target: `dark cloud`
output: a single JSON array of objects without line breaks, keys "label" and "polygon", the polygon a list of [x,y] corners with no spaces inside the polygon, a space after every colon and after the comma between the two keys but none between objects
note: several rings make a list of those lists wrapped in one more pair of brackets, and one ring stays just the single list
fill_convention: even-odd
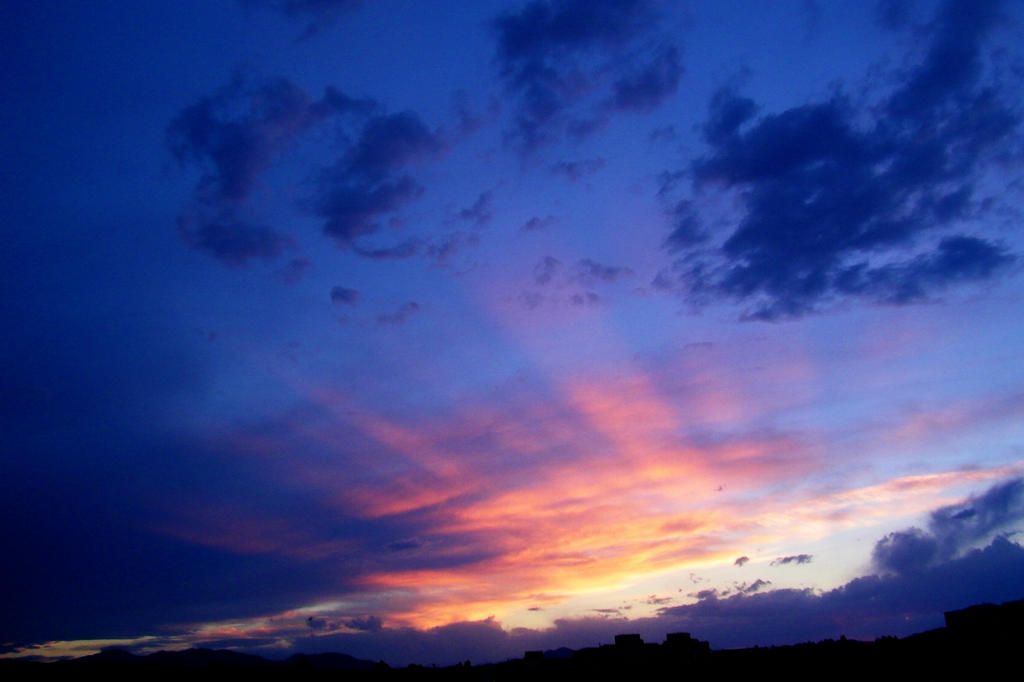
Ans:
[{"label": "dark cloud", "polygon": [[774,566],[781,565],[785,565],[793,563],[798,564],[807,564],[812,562],[813,556],[806,554],[800,554],[798,555],[792,555],[783,557],[779,557],[771,561],[769,565]]},{"label": "dark cloud", "polygon": [[369,182],[379,182],[396,170],[406,166],[413,162],[430,158],[443,150],[444,145],[439,136],[429,130],[415,112],[407,111],[393,114],[376,116],[368,121],[362,130],[358,141],[339,164],[338,172],[346,178],[355,178]]},{"label": "dark cloud", "polygon": [[803,0],[800,7],[806,23],[806,29],[805,40],[811,40],[817,32],[821,22],[821,8],[816,0]]},{"label": "dark cloud", "polygon": [[878,25],[889,30],[901,30],[909,25],[914,4],[913,0],[877,0],[874,8],[875,18]]},{"label": "dark cloud", "polygon": [[738,95],[732,87],[727,86],[718,89],[712,96],[710,101],[708,117],[702,128],[705,139],[714,146],[729,142],[737,132],[742,125],[752,119],[759,108],[753,100]]},{"label": "dark cloud", "polygon": [[276,274],[283,282],[290,285],[295,284],[302,280],[308,270],[312,267],[313,263],[308,258],[293,258],[283,267]]},{"label": "dark cloud", "polygon": [[393,541],[385,547],[390,551],[399,552],[413,550],[421,548],[424,544],[422,542],[416,539],[409,539],[405,540]]},{"label": "dark cloud", "polygon": [[[907,81],[889,100],[888,109],[891,116],[898,118],[905,117],[920,123],[945,123],[944,107],[950,105],[956,108],[966,106],[969,113],[978,103],[987,108],[991,103],[975,101],[991,93],[973,91],[982,71],[982,42],[1002,18],[1002,0],[947,0],[940,9],[934,23],[935,32],[924,60],[910,75]],[[978,111],[982,113],[1009,116],[1009,112]],[[969,134],[976,135],[985,131],[969,130]],[[966,96],[964,103],[951,100]]]},{"label": "dark cloud", "polygon": [[445,146],[440,137],[428,130],[417,114],[408,111],[395,114],[374,116],[363,127],[358,140],[335,164],[321,173],[315,193],[308,206],[324,220],[323,230],[343,248],[350,248],[361,255],[373,257],[406,257],[415,250],[407,247],[398,254],[356,245],[356,239],[379,232],[382,217],[421,197],[424,190],[404,169],[409,165],[435,157]]},{"label": "dark cloud", "polygon": [[652,143],[668,143],[676,141],[679,136],[679,134],[674,125],[668,125],[664,126],[661,126],[651,131],[648,137]]},{"label": "dark cloud", "polygon": [[392,181],[382,182],[370,185],[349,184],[345,178],[331,175],[325,178],[321,190],[316,199],[315,209],[325,219],[323,231],[345,247],[352,247],[356,238],[375,233],[380,229],[380,217],[401,207],[422,195],[424,189],[408,175],[401,176]]},{"label": "dark cloud", "polygon": [[[664,47],[639,69],[629,71],[636,59],[635,44],[643,41],[657,26],[659,15],[656,2],[648,0],[533,0],[516,12],[502,14],[493,22],[498,38],[497,63],[507,89],[519,99],[513,139],[527,150],[558,138],[564,132],[581,138],[603,125],[604,111],[580,114],[578,105],[596,91],[610,91],[604,109],[648,110],[659,102],[677,83],[681,71],[674,48]],[[609,84],[606,74],[624,69],[628,72]]]},{"label": "dark cloud", "polygon": [[367,248],[357,245],[352,245],[353,252],[364,257],[375,260],[399,260],[409,258],[419,253],[423,245],[422,241],[416,238],[411,238],[392,246]]},{"label": "dark cloud", "polygon": [[570,303],[575,306],[583,306],[596,305],[600,303],[600,299],[599,295],[591,291],[586,291],[586,292],[570,294],[569,299]]},{"label": "dark cloud", "polygon": [[552,172],[565,175],[569,179],[573,181],[577,181],[602,169],[606,166],[606,161],[602,158],[595,158],[576,161],[561,161],[553,164],[549,167]]},{"label": "dark cloud", "polygon": [[374,101],[349,97],[334,88],[327,88],[322,98],[314,101],[289,80],[279,79],[252,86],[239,76],[217,93],[183,110],[169,126],[168,136],[173,154],[182,162],[194,162],[205,170],[196,190],[194,205],[182,220],[182,233],[189,244],[231,264],[243,263],[253,257],[274,258],[288,242],[271,227],[255,227],[237,217],[260,177],[275,157],[320,122],[343,115],[350,122],[360,123],[355,140],[334,164],[317,174],[313,196],[304,203],[305,208],[322,218],[324,232],[355,253],[374,259],[406,258],[417,252],[419,245],[414,239],[390,248],[368,247],[356,241],[379,230],[384,217],[420,197],[425,190],[404,170],[411,165],[434,157],[446,147],[439,135],[430,131],[413,111],[382,115]]},{"label": "dark cloud", "polygon": [[627,267],[605,265],[588,258],[579,260],[576,264],[576,276],[577,280],[589,284],[597,282],[614,283],[620,279],[632,276],[634,274],[633,270]]},{"label": "dark cloud", "polygon": [[562,265],[561,261],[551,256],[546,256],[535,265],[533,272],[535,282],[540,285],[545,285],[549,283],[560,269]]},{"label": "dark cloud", "polygon": [[353,305],[357,303],[360,297],[360,291],[340,286],[334,286],[330,292],[330,299],[333,304]]},{"label": "dark cloud", "polygon": [[263,6],[281,12],[291,18],[301,18],[309,21],[301,34],[301,38],[309,38],[332,25],[344,14],[359,9],[363,4],[363,0],[241,0],[242,4],[248,6]]},{"label": "dark cloud", "polygon": [[241,0],[243,4],[252,5],[263,5],[285,13],[290,16],[309,14],[319,15],[336,11],[347,11],[359,8],[362,4],[362,0]]},{"label": "dark cloud", "polygon": [[873,267],[864,262],[848,266],[836,272],[835,289],[844,294],[868,294],[881,301],[893,303],[908,303],[925,299],[930,291],[954,283],[986,279],[1015,259],[1002,248],[977,237],[955,236],[942,239],[933,251],[916,257],[907,262]]},{"label": "dark cloud", "polygon": [[676,91],[683,72],[677,47],[669,46],[657,51],[648,63],[639,70],[616,81],[613,86],[613,94],[608,105],[616,109],[644,112],[652,110],[661,104],[661,102]]},{"label": "dark cloud", "polygon": [[493,216],[491,212],[491,205],[493,197],[493,193],[489,191],[485,191],[480,194],[472,206],[460,210],[457,214],[458,218],[472,223],[478,227],[485,227],[491,220]]},{"label": "dark cloud", "polygon": [[168,141],[172,152],[179,161],[198,163],[205,171],[197,190],[198,200],[215,205],[244,200],[252,190],[258,176],[267,166],[275,153],[312,125],[332,115],[341,114],[365,115],[378,106],[371,100],[353,99],[329,87],[321,99],[314,101],[299,86],[284,78],[270,79],[254,85],[237,75],[213,96],[205,97],[181,111],[168,127]]},{"label": "dark cloud", "polygon": [[232,265],[243,264],[253,257],[273,259],[290,240],[269,226],[256,226],[238,215],[262,174],[277,155],[313,126],[331,117],[341,115],[365,116],[378,106],[372,101],[351,98],[329,87],[320,100],[313,100],[298,86],[283,77],[252,84],[237,74],[226,86],[182,110],[168,126],[167,137],[172,154],[180,163],[197,165],[203,172],[197,185],[192,205],[179,220],[179,228],[186,243]]},{"label": "dark cloud", "polygon": [[401,305],[394,313],[377,315],[377,321],[379,325],[399,325],[403,324],[413,315],[420,311],[421,306],[412,300]]},{"label": "dark cloud", "polygon": [[272,80],[256,86],[250,86],[238,75],[212,97],[205,97],[180,112],[168,127],[168,139],[173,154],[181,162],[191,161],[201,164],[206,172],[202,179],[198,190],[202,198],[210,202],[237,201],[245,198],[252,189],[258,175],[268,163],[275,149],[309,125],[311,117],[311,102],[303,89],[286,79]]},{"label": "dark cloud", "polygon": [[771,581],[767,581],[760,579],[756,579],[754,582],[748,585],[740,585],[737,589],[744,594],[751,594],[761,589],[771,585]]},{"label": "dark cloud", "polygon": [[275,259],[286,249],[293,245],[292,239],[267,226],[251,224],[235,219],[229,213],[216,218],[205,218],[201,216],[182,216],[178,222],[179,232],[186,244],[195,249],[206,252],[226,264],[232,266],[244,265],[252,259],[257,258],[269,261]]},{"label": "dark cloud", "polygon": [[347,627],[355,630],[367,632],[379,632],[383,627],[383,622],[379,617],[370,615],[360,618],[355,618],[351,619],[346,622]]},{"label": "dark cloud", "polygon": [[544,296],[538,292],[528,291],[523,291],[520,296],[520,299],[524,307],[529,310],[533,310],[540,306],[544,299]]},{"label": "dark cloud", "polygon": [[453,113],[457,121],[456,129],[460,136],[466,136],[473,133],[500,113],[500,103],[496,98],[492,98],[489,104],[481,111],[474,111],[471,107],[469,94],[464,90],[460,89],[453,92],[451,97]]},{"label": "dark cloud", "polygon": [[734,566],[739,566],[741,567],[749,561],[749,557],[745,556],[742,556],[737,558],[734,562]]},{"label": "dark cloud", "polygon": [[677,203],[669,213],[673,226],[673,231],[666,237],[664,245],[667,250],[675,252],[693,247],[707,240],[709,236],[703,229],[695,208],[692,202],[684,200]]},{"label": "dark cloud", "polygon": [[937,564],[913,575],[863,576],[832,590],[817,594],[811,590],[787,589],[760,591],[755,594],[737,593],[725,599],[714,593],[703,595],[697,603],[661,609],[661,622],[671,622],[720,648],[813,641],[841,636],[868,639],[886,634],[901,636],[941,626],[943,612],[982,602],[1000,602],[1018,598],[1024,588],[1024,548],[1000,537],[983,549],[973,550],[960,558]]},{"label": "dark cloud", "polygon": [[[1016,258],[988,236],[949,232],[977,223],[992,210],[977,198],[978,179],[1018,131],[1022,112],[1010,103],[1013,91],[983,73],[984,40],[996,25],[1000,11],[996,2],[946,2],[936,19],[923,60],[899,80],[879,108],[861,111],[840,94],[824,102],[809,103],[754,120],[757,104],[726,87],[713,95],[704,134],[713,152],[692,164],[691,176],[697,189],[715,186],[737,190],[742,203],[742,216],[716,250],[701,250],[702,227],[691,207],[683,204],[665,248],[686,252],[687,259],[678,260],[669,281],[697,302],[724,298],[750,303],[745,318],[770,320],[805,315],[838,298],[854,296],[897,305],[922,300],[952,285],[990,279]],[[664,191],[670,191],[679,173],[665,174]]]},{"label": "dark cloud", "polygon": [[900,573],[907,573],[930,564],[939,556],[939,548],[937,539],[918,528],[910,528],[905,530],[892,532],[877,542],[873,550],[872,561],[879,570]]},{"label": "dark cloud", "polygon": [[427,252],[429,256],[435,259],[438,264],[447,265],[455,255],[466,249],[478,246],[480,242],[480,236],[475,233],[469,233],[461,231],[456,231],[434,239],[427,247]]},{"label": "dark cloud", "polygon": [[1013,524],[1024,521],[1024,479],[1017,478],[994,486],[980,496],[971,498],[964,503],[941,508],[932,513],[926,530],[914,527],[888,534],[876,543],[872,556],[873,564],[881,571],[903,575],[919,572],[939,562],[947,561],[972,545]]},{"label": "dark cloud", "polygon": [[558,221],[552,216],[547,216],[543,218],[537,217],[532,217],[521,226],[522,231],[536,231],[544,229]]}]

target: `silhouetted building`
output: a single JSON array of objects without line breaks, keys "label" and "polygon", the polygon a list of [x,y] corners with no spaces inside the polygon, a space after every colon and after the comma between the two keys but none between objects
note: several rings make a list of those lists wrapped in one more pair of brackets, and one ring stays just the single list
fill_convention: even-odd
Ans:
[{"label": "silhouetted building", "polygon": [[975,644],[989,644],[1002,646],[1019,641],[1024,632],[1024,599],[1000,604],[982,604],[944,613],[946,628],[950,635],[960,641]]},{"label": "silhouetted building", "polygon": [[619,634],[614,637],[616,647],[626,649],[641,649],[644,644],[643,640],[639,634]]}]

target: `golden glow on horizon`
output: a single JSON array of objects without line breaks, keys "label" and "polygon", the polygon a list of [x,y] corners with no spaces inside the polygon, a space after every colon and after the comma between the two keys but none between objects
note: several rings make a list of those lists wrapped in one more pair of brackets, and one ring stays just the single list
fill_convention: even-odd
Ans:
[{"label": "golden glow on horizon", "polygon": [[[750,411],[744,401],[713,391],[673,402],[663,397],[649,375],[621,373],[609,379],[561,382],[561,400],[513,403],[503,412],[484,404],[465,407],[442,418],[403,423],[356,409],[345,396],[306,387],[310,395],[323,395],[325,412],[338,421],[312,425],[300,419],[285,424],[327,451],[363,465],[358,482],[338,479],[330,458],[288,460],[291,484],[322,494],[341,514],[374,521],[414,516],[425,539],[407,557],[426,556],[435,567],[402,568],[385,562],[364,564],[355,579],[359,595],[374,595],[321,611],[349,618],[379,615],[390,625],[430,628],[458,621],[494,618],[507,627],[515,626],[532,605],[555,605],[612,592],[622,594],[657,575],[671,575],[731,562],[754,547],[786,554],[842,530],[876,525],[922,512],[956,498],[947,491],[1020,472],[1009,467],[906,476],[846,489],[826,489],[812,475],[830,464],[818,447],[781,432],[760,432],[697,443],[687,438],[692,426],[730,421]],[[279,553],[306,559],[332,559],[368,551],[356,544],[336,543],[278,519],[255,518],[240,510],[192,509],[164,531],[191,541],[245,553]],[[203,630],[202,637],[269,637],[297,626],[283,615]],[[282,446],[266,439],[241,437],[231,441],[241,452],[274,461]],[[379,449],[351,454],[341,435],[345,425],[358,431]],[[886,424],[878,433],[898,443],[902,435]]]}]

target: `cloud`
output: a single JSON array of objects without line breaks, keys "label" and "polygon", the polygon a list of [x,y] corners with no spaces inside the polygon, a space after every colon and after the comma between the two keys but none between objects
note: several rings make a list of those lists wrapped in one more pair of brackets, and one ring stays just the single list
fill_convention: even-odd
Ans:
[{"label": "cloud", "polygon": [[553,173],[562,174],[572,181],[577,181],[602,169],[606,166],[606,161],[602,158],[596,158],[570,162],[568,161],[560,161],[548,167]]},{"label": "cloud", "polygon": [[901,30],[909,25],[914,4],[913,0],[877,0],[874,10],[875,18],[877,24],[882,27],[891,30]]},{"label": "cloud", "polygon": [[545,285],[551,282],[556,273],[560,270],[562,265],[561,261],[551,256],[546,256],[536,264],[533,270],[534,280],[538,285]]},{"label": "cloud", "polygon": [[757,104],[751,99],[738,95],[730,85],[717,89],[710,99],[708,117],[702,128],[705,139],[712,144],[717,145],[729,142],[738,131],[741,126],[752,118],[758,110]]},{"label": "cloud", "polygon": [[585,306],[596,305],[600,303],[600,296],[594,292],[586,291],[586,292],[570,294],[569,299],[570,303],[575,306]]},{"label": "cloud", "polygon": [[340,286],[334,286],[330,292],[330,299],[333,304],[338,304],[353,305],[357,303],[360,297],[360,291]]},{"label": "cloud", "polygon": [[396,552],[413,550],[421,548],[424,544],[422,542],[416,539],[408,539],[391,542],[386,546],[389,551],[396,551]]},{"label": "cloud", "polygon": [[480,194],[472,206],[459,210],[457,216],[459,219],[473,223],[477,227],[483,227],[487,225],[493,217],[491,210],[491,205],[493,197],[493,193],[489,191],[485,191]]},{"label": "cloud", "polygon": [[435,259],[438,264],[443,265],[448,264],[456,254],[468,248],[477,247],[480,243],[480,236],[476,233],[469,233],[462,231],[456,231],[434,239],[426,248],[428,255]]},{"label": "cloud", "polygon": [[678,50],[675,46],[668,46],[658,50],[647,64],[637,71],[616,81],[613,86],[613,94],[608,104],[615,109],[645,112],[655,109],[665,99],[676,91],[683,73]]},{"label": "cloud", "polygon": [[669,214],[673,222],[673,231],[665,238],[664,246],[667,250],[675,252],[693,247],[707,240],[709,235],[702,229],[696,209],[692,202],[683,200],[676,204]]},{"label": "cloud", "polygon": [[305,274],[313,265],[312,261],[306,258],[292,258],[285,266],[275,273],[283,282],[290,285],[295,284],[301,281]]},{"label": "cloud", "polygon": [[[714,187],[736,191],[741,203],[740,217],[714,248],[707,248],[699,239],[706,229],[691,205],[681,202],[671,214],[675,224],[665,247],[683,254],[666,281],[697,303],[723,299],[749,304],[744,318],[767,320],[796,317],[819,311],[827,302],[850,296],[890,304],[916,303],[952,286],[989,279],[1004,271],[1016,257],[989,235],[964,231],[980,228],[997,203],[979,197],[979,176],[991,168],[1007,143],[1017,137],[1022,113],[1009,102],[1011,89],[984,71],[984,41],[997,25],[999,5],[993,2],[946,2],[937,16],[923,60],[897,81],[876,109],[859,108],[841,94],[754,119],[759,106],[726,87],[714,93],[703,132],[712,153],[695,161],[689,170],[697,192]],[[664,192],[670,191],[679,173],[666,174]]]},{"label": "cloud", "polygon": [[256,6],[264,6],[282,13],[291,18],[304,18],[310,20],[300,36],[304,39],[309,38],[334,24],[341,15],[361,8],[363,4],[362,0],[241,0],[243,5]]},{"label": "cloud", "polygon": [[[675,48],[665,47],[656,51],[650,61],[632,71],[638,47],[654,30],[658,22],[657,3],[647,0],[532,0],[518,11],[501,14],[493,23],[498,38],[497,59],[500,74],[507,88],[519,100],[514,129],[510,135],[522,148],[530,150],[566,135],[585,136],[600,127],[607,112],[614,109],[647,111],[655,106],[676,87],[681,70]],[[603,106],[592,106],[588,112],[580,108],[595,92],[607,92]],[[628,71],[610,84],[607,74]]]},{"label": "cloud", "polygon": [[[800,643],[844,636],[870,640],[883,635],[903,636],[943,626],[943,612],[985,602],[1003,602],[1019,598],[1024,585],[1024,547],[998,536],[987,546],[930,567],[915,576],[867,575],[830,590],[816,592],[810,589],[765,589],[766,581],[753,590],[760,580],[726,597],[714,589],[699,592],[695,603],[661,607],[654,616],[627,619],[615,608],[596,609],[601,615],[558,619],[549,628],[504,628],[495,619],[455,622],[444,626],[420,629],[408,627],[355,628],[354,623],[377,626],[371,615],[340,618],[341,629],[333,625],[338,619],[324,619],[333,624],[317,636],[318,646],[329,650],[358,652],[358,656],[401,666],[411,663],[447,665],[469,658],[477,663],[499,661],[522,656],[523,651],[552,649],[563,646],[576,649],[610,642],[620,632],[638,632],[645,641],[660,642],[668,632],[686,631],[717,649]],[[249,646],[284,657],[296,650],[285,642],[305,638],[303,617],[260,622],[251,638],[232,639],[232,647],[244,651]],[[219,646],[212,637],[201,643],[206,646]],[[275,633],[276,645],[266,634]]]},{"label": "cloud", "polygon": [[239,216],[261,175],[275,158],[313,126],[335,116],[365,116],[378,106],[371,100],[355,99],[329,87],[318,101],[310,98],[302,88],[284,78],[268,79],[253,85],[236,74],[227,84],[211,96],[203,97],[177,114],[167,128],[167,140],[172,154],[181,164],[198,166],[202,171],[192,203],[179,220],[179,230],[186,243],[230,265],[241,265],[253,258],[274,259],[291,240],[271,227],[255,225]]},{"label": "cloud", "polygon": [[793,563],[800,565],[801,564],[808,564],[812,562],[813,555],[803,554],[793,555],[777,558],[772,560],[769,565],[774,566],[781,565],[785,565]]},{"label": "cloud", "polygon": [[293,245],[292,239],[267,226],[250,224],[226,214],[216,218],[205,218],[198,216],[182,216],[178,222],[179,232],[187,245],[197,250],[206,252],[229,266],[243,266],[253,259],[274,260],[285,250]]},{"label": "cloud", "polygon": [[353,244],[351,248],[353,252],[361,256],[374,260],[399,260],[409,258],[419,253],[424,243],[419,238],[411,238],[389,247],[374,247],[368,248]]},{"label": "cloud", "polygon": [[525,308],[529,310],[533,310],[540,306],[544,299],[544,296],[538,292],[523,291],[520,296],[520,300]]},{"label": "cloud", "polygon": [[[371,259],[407,258],[419,252],[420,241],[412,238],[392,247],[368,246],[360,239],[378,232],[385,217],[421,197],[425,189],[406,171],[410,166],[437,157],[447,146],[438,133],[430,131],[415,112],[382,113],[374,100],[352,98],[329,86],[320,100],[312,100],[300,87],[285,79],[269,80],[253,86],[237,75],[227,86],[181,111],[167,128],[172,153],[180,162],[199,165],[203,170],[192,205],[179,223],[185,242],[232,265],[242,264],[255,257],[269,259],[277,256],[290,239],[268,226],[255,226],[239,217],[260,176],[274,159],[302,139],[315,125],[341,117],[356,129],[353,141],[334,163],[316,173],[312,193],[301,206],[323,220],[323,231],[344,248]],[[480,225],[487,221],[485,196],[473,217]]]},{"label": "cloud", "polygon": [[697,603],[661,609],[659,622],[670,622],[719,648],[795,643],[845,636],[868,639],[888,634],[902,636],[942,626],[942,612],[985,602],[1000,602],[1019,598],[1024,585],[1024,548],[1000,536],[984,549],[973,550],[962,557],[938,564],[914,575],[863,576],[831,590],[817,594],[811,590],[787,589],[760,591],[754,594],[739,592],[725,599],[713,593],[703,595]]},{"label": "cloud", "polygon": [[393,114],[376,116],[368,121],[363,129],[357,142],[342,160],[339,170],[343,176],[356,178],[370,182],[380,181],[397,169],[403,168],[413,162],[434,156],[444,149],[444,144],[440,138],[429,130],[415,112],[406,111]]},{"label": "cloud", "polygon": [[739,566],[741,567],[749,561],[749,557],[745,556],[742,556],[737,558],[734,562],[734,566]]},{"label": "cloud", "polygon": [[377,315],[377,321],[379,325],[399,325],[403,324],[413,315],[420,311],[421,306],[412,300],[401,305],[394,313]]},{"label": "cloud", "polygon": [[451,98],[453,113],[457,120],[456,129],[461,136],[468,136],[496,117],[501,109],[500,103],[497,98],[492,97],[488,105],[480,112],[475,112],[471,109],[469,93],[462,89],[457,89],[452,94]]},{"label": "cloud", "polygon": [[379,617],[370,615],[360,618],[349,619],[346,623],[347,627],[356,630],[367,632],[379,632],[383,627],[383,622]]},{"label": "cloud", "polygon": [[838,272],[835,281],[835,290],[844,294],[869,295],[883,302],[902,304],[927,299],[928,292],[955,283],[987,279],[1016,259],[1003,248],[978,237],[954,236],[943,238],[932,252],[917,256],[907,262],[871,267],[863,262],[848,267]]},{"label": "cloud", "polygon": [[358,254],[373,257],[405,257],[415,252],[409,242],[399,254],[356,245],[356,239],[379,232],[382,217],[419,198],[424,188],[403,170],[410,165],[435,157],[444,150],[445,144],[437,134],[429,131],[417,114],[407,111],[394,114],[374,116],[363,127],[356,143],[334,164],[320,174],[314,195],[308,203],[309,208],[323,219],[323,230],[343,248],[350,248]]},{"label": "cloud", "polygon": [[634,274],[633,270],[627,267],[605,265],[587,258],[578,261],[576,265],[576,278],[580,281],[587,284],[592,284],[596,282],[613,283],[620,279],[629,277]]},{"label": "cloud", "polygon": [[754,582],[748,585],[740,585],[738,589],[741,592],[745,594],[750,594],[756,592],[761,589],[771,585],[771,581],[767,581],[760,579],[756,579]]},{"label": "cloud", "polygon": [[521,228],[524,231],[537,231],[542,230],[556,223],[557,219],[552,216],[547,216],[543,218],[535,216],[532,217],[523,224]]},{"label": "cloud", "polygon": [[252,85],[239,75],[235,75],[230,82],[211,96],[203,97],[180,112],[167,128],[168,142],[176,160],[199,164],[205,171],[197,190],[199,200],[214,204],[244,200],[252,190],[259,175],[279,150],[312,125],[332,116],[342,114],[366,115],[378,106],[373,100],[351,98],[332,88],[327,88],[322,98],[314,101],[297,85],[285,78],[268,79]]},{"label": "cloud", "polygon": [[994,486],[980,496],[971,498],[963,503],[935,510],[930,516],[927,531],[914,527],[888,534],[876,543],[872,555],[873,564],[881,571],[903,575],[918,572],[939,562],[947,561],[975,543],[986,539],[997,531],[1024,520],[1024,479],[1017,478]]}]

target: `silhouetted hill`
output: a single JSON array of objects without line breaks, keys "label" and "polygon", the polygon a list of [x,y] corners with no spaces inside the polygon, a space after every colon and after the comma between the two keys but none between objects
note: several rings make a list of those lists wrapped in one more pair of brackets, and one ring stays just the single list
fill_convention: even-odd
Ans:
[{"label": "silhouetted hill", "polygon": [[349,655],[340,653],[323,653],[321,654],[297,654],[288,658],[284,663],[297,667],[309,667],[315,670],[360,671],[367,671],[374,670],[378,664],[372,661],[358,659]]},{"label": "silhouetted hill", "polygon": [[228,650],[214,650],[203,648],[196,648],[181,651],[160,651],[143,657],[143,663],[170,666],[178,666],[190,668],[216,666],[226,667],[245,666],[269,666],[275,663],[259,656],[241,653]]}]

